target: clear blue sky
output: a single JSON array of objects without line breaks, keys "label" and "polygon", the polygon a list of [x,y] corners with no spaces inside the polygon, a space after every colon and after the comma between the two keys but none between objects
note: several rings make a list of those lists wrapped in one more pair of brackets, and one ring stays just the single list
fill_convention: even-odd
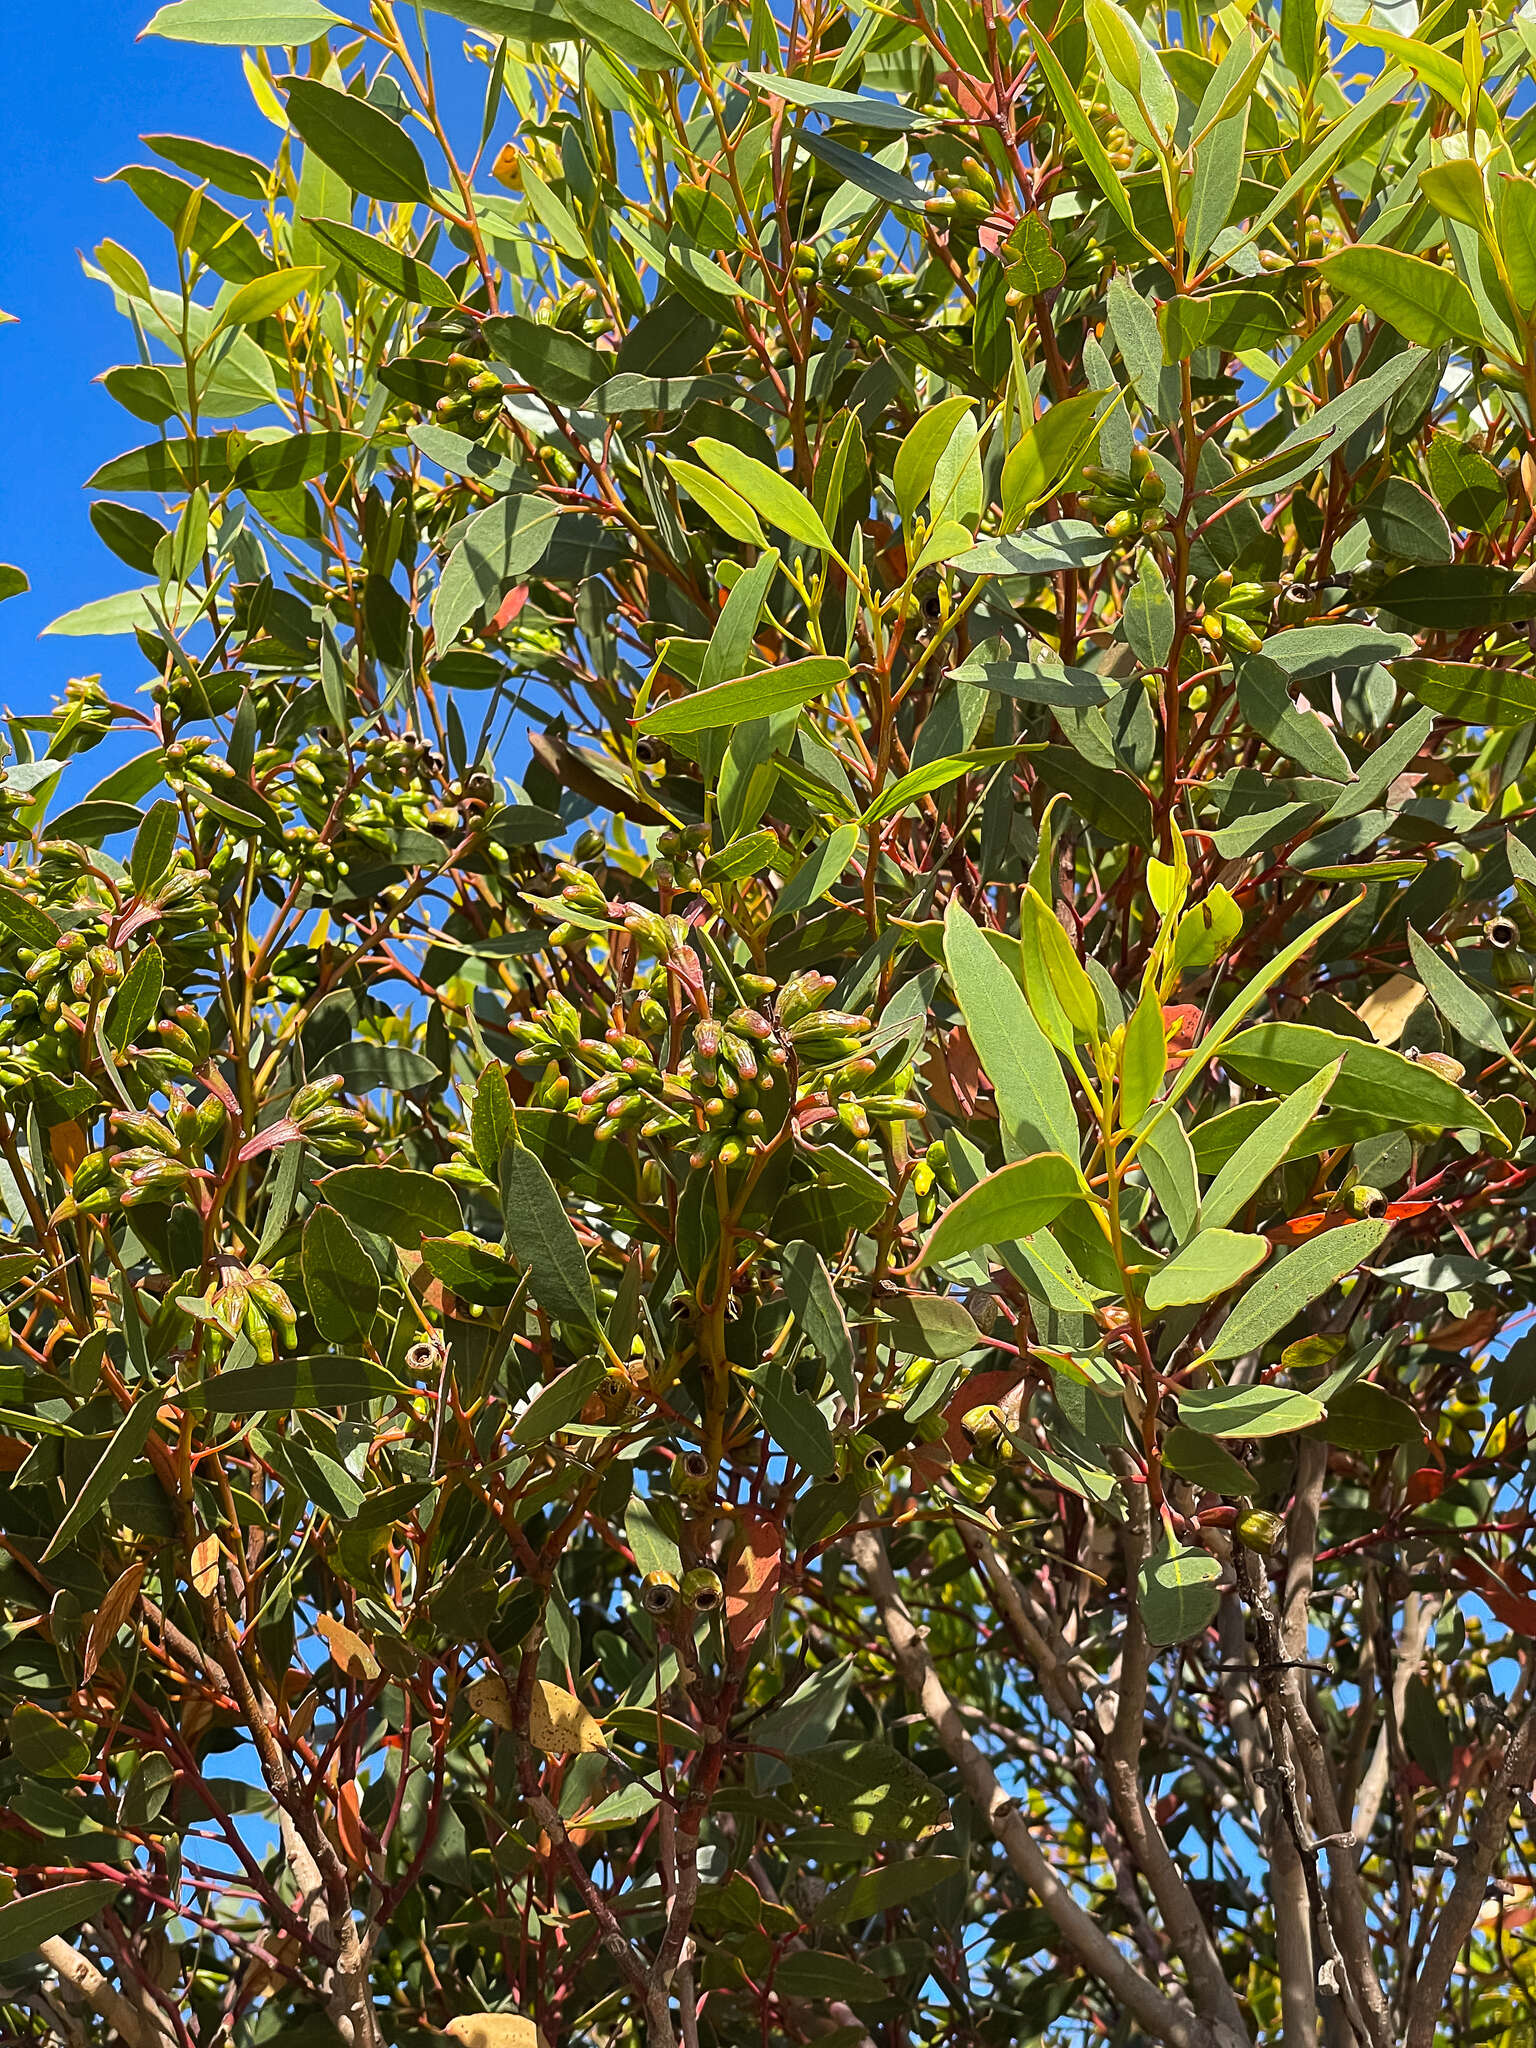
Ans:
[{"label": "clear blue sky", "polygon": [[0,487],[0,559],[25,569],[33,591],[0,605],[0,704],[14,711],[39,710],[71,674],[99,672],[131,692],[145,668],[131,639],[37,639],[52,617],[140,580],[99,542],[89,522],[83,481],[102,460],[152,437],[153,431],[123,412],[92,379],[113,363],[134,360],[132,330],[115,313],[109,291],[83,276],[79,258],[107,236],[139,251],[158,281],[167,281],[169,240],[122,185],[99,183],[125,164],[149,159],[138,138],[143,133],[181,133],[221,140],[271,158],[277,133],[256,111],[242,77],[239,52],[136,37],[154,10],[155,0],[74,0],[74,5],[19,5],[6,9],[7,137],[0,159],[0,304],[18,323],[0,327],[0,391],[5,395],[6,459]]},{"label": "clear blue sky", "polygon": [[[109,289],[84,277],[79,259],[108,237],[138,253],[156,284],[173,280],[170,238],[121,184],[102,182],[126,164],[155,160],[138,139],[145,133],[192,135],[247,150],[270,162],[278,133],[258,112],[245,83],[239,50],[139,37],[158,0],[73,0],[73,4],[27,4],[4,9],[8,131],[0,160],[0,306],[17,321],[0,327],[0,393],[4,402],[6,458],[0,477],[0,560],[23,568],[33,589],[0,605],[0,709],[36,712],[71,675],[99,673],[126,697],[145,679],[145,667],[131,638],[37,638],[44,626],[67,610],[143,581],[104,547],[90,525],[84,480],[106,459],[153,438],[155,430],[124,412],[93,379],[115,363],[135,361],[132,329],[116,314]],[[455,129],[477,134],[487,74],[459,55],[465,31],[433,15],[432,38],[443,99]]]}]

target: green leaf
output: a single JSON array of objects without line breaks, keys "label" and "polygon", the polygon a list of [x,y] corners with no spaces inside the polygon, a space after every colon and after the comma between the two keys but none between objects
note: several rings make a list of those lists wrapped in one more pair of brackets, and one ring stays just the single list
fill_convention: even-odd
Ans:
[{"label": "green leaf", "polygon": [[343,19],[315,0],[174,0],[158,10],[141,34],[218,45],[298,45],[314,41]]},{"label": "green leaf", "polygon": [[40,951],[52,947],[61,935],[61,928],[50,912],[22,895],[19,889],[6,882],[0,882],[0,928],[9,932],[24,944]]},{"label": "green leaf", "polygon": [[1021,957],[1026,998],[1046,1038],[1061,1052],[1069,1052],[1077,1040],[1096,1041],[1103,1033],[1103,1011],[1100,996],[1057,918],[1032,886],[1025,890],[1022,907]]},{"label": "green leaf", "polygon": [[860,821],[866,827],[900,815],[923,796],[948,786],[976,768],[1012,758],[1013,749],[975,749],[969,753],[926,762],[908,772],[891,785],[873,802]]},{"label": "green leaf", "polygon": [[1409,948],[1415,970],[1425,986],[1433,1005],[1449,1028],[1485,1051],[1507,1058],[1511,1056],[1508,1041],[1494,1013],[1483,997],[1447,964],[1410,924],[1407,929]]},{"label": "green leaf", "polygon": [[899,444],[892,471],[892,481],[898,509],[909,531],[931,486],[937,465],[960,421],[972,411],[969,398],[963,394],[944,399],[924,411]]},{"label": "green leaf", "polygon": [[[1378,1248],[1393,1226],[1388,1220],[1369,1220],[1339,1225],[1310,1239],[1273,1264],[1247,1290],[1226,1319],[1206,1354],[1211,1360],[1227,1360],[1264,1346],[1310,1303],[1349,1274]],[[1259,1432],[1236,1429],[1211,1429],[1214,1434],[1254,1434]],[[1181,1418],[1202,1428],[1181,1404]]]},{"label": "green leaf", "polygon": [[370,1258],[340,1213],[332,1208],[318,1204],[307,1216],[302,1233],[301,1270],[309,1312],[322,1338],[339,1343],[368,1336],[380,1298],[378,1277]]},{"label": "green leaf", "polygon": [[1178,1242],[1187,1238],[1200,1220],[1198,1183],[1191,1142],[1182,1120],[1174,1111],[1164,1112],[1154,1112],[1142,1130],[1136,1157]]},{"label": "green leaf", "polygon": [[759,548],[767,547],[766,537],[755,512],[745,499],[702,466],[665,454],[662,459],[675,479],[686,493],[729,537]]},{"label": "green leaf", "polygon": [[207,1414],[322,1413],[340,1407],[361,1406],[380,1399],[395,1400],[410,1391],[382,1366],[365,1359],[318,1355],[311,1357],[279,1358],[275,1362],[220,1372],[201,1383],[191,1404]]},{"label": "green leaf", "polygon": [[1350,298],[1392,324],[1407,340],[1430,348],[1455,340],[1480,345],[1486,340],[1472,294],[1458,276],[1424,259],[1379,245],[1357,244],[1323,259],[1321,267],[1335,297]]},{"label": "green leaf", "polygon": [[98,1914],[122,1889],[117,1882],[102,1880],[50,1883],[37,1892],[13,1898],[0,1907],[0,1962],[13,1962],[31,1955],[44,1940],[72,1930]]},{"label": "green leaf", "polygon": [[518,377],[546,397],[562,405],[577,405],[585,400],[613,368],[613,358],[596,349],[579,335],[529,319],[523,315],[496,315],[484,321],[481,331],[496,357],[512,368]]},{"label": "green leaf", "polygon": [[529,1270],[532,1295],[553,1319],[596,1332],[600,1327],[590,1274],[579,1240],[551,1178],[535,1154],[515,1138],[502,1152],[499,1171],[501,1200],[507,1243],[514,1256]]},{"label": "green leaf", "polygon": [[400,124],[368,101],[310,78],[284,79],[288,119],[301,140],[358,193],[383,201],[427,203],[431,196],[431,186],[421,154]]},{"label": "green leaf", "polygon": [[1105,391],[1088,391],[1054,404],[1027,426],[1004,460],[1001,481],[1002,524],[1006,532],[1066,484],[1086,456],[1099,430],[1098,410]]},{"label": "green leaf", "polygon": [[514,1444],[525,1447],[542,1443],[575,1419],[604,1377],[604,1361],[595,1353],[578,1360],[544,1387],[528,1404],[513,1426],[511,1437]]},{"label": "green leaf", "polygon": [[1027,1238],[1048,1225],[1069,1203],[1084,1197],[1077,1165],[1058,1152],[1044,1152],[1010,1162],[961,1194],[940,1217],[920,1255],[921,1264],[938,1264],[977,1249],[993,1248]]},{"label": "green leaf", "polygon": [[669,1499],[633,1496],[625,1512],[625,1535],[639,1571],[644,1575],[656,1571],[665,1571],[680,1577],[682,1568],[678,1532],[677,1504]]},{"label": "green leaf", "polygon": [[1503,727],[1522,725],[1536,718],[1536,674],[1480,664],[1420,659],[1397,661],[1392,670],[1396,683],[1434,711],[1467,724]]},{"label": "green leaf", "polygon": [[325,1198],[355,1225],[414,1251],[425,1234],[446,1235],[462,1225],[458,1200],[449,1185],[427,1173],[386,1164],[365,1164],[341,1167],[329,1174],[321,1185]]},{"label": "green leaf", "polygon": [[121,1421],[81,1488],[72,1497],[59,1524],[41,1556],[43,1563],[64,1549],[106,1503],[113,1491],[127,1476],[144,1449],[158,1411],[159,1397],[151,1391],[142,1393]]},{"label": "green leaf", "polygon": [[1167,1065],[1167,1040],[1158,989],[1152,987],[1143,995],[1127,1024],[1121,1057],[1120,1120],[1123,1127],[1133,1127],[1139,1123],[1162,1087]]},{"label": "green leaf", "polygon": [[[873,1323],[894,1352],[905,1352],[909,1358],[963,1358],[981,1344],[981,1334],[964,1303],[949,1294],[886,1294]],[[911,1415],[911,1403],[907,1403],[907,1415]]]},{"label": "green leaf", "polygon": [[995,1092],[1007,1143],[1021,1151],[1056,1151],[1075,1158],[1080,1140],[1071,1096],[1057,1056],[1032,1014],[1016,976],[1003,964],[992,944],[956,899],[952,898],[943,925],[943,954],[971,1042]]},{"label": "green leaf", "polygon": [[763,517],[795,541],[832,553],[833,542],[814,506],[784,474],[720,440],[705,436],[693,441],[693,449],[701,461]]},{"label": "green leaf", "polygon": [[825,842],[808,855],[779,895],[773,910],[773,921],[802,912],[816,902],[834,886],[846,869],[858,844],[860,829],[857,823],[846,823],[835,827]]},{"label": "green leaf", "polygon": [[446,653],[467,624],[482,610],[494,609],[504,589],[530,574],[542,561],[554,537],[563,509],[552,500],[531,492],[517,492],[501,498],[471,521],[444,567],[431,607],[435,650]]},{"label": "green leaf", "polygon": [[833,1951],[806,1949],[786,1953],[774,1967],[774,1988],[789,1998],[823,2003],[834,1999],[842,2001],[888,1998],[891,1988],[872,1969],[852,1958]]},{"label": "green leaf", "polygon": [[1407,1402],[1372,1383],[1355,1380],[1326,1398],[1327,1417],[1309,1432],[1316,1438],[1369,1456],[1401,1444],[1423,1442],[1426,1432],[1415,1409]]},{"label": "green leaf", "polygon": [[1244,1207],[1286,1159],[1293,1144],[1313,1120],[1337,1078],[1342,1062],[1341,1058],[1324,1063],[1254,1129],[1223,1166],[1200,1203],[1203,1222],[1208,1229],[1223,1226]]},{"label": "green leaf", "polygon": [[1244,658],[1238,673],[1238,698],[1244,719],[1267,739],[1276,750],[1316,776],[1343,783],[1352,779],[1353,773],[1347,756],[1317,713],[1297,707],[1290,698],[1287,671],[1265,651]]},{"label": "green leaf", "polygon": [[1113,549],[1098,527],[1079,520],[1048,521],[1015,535],[985,540],[969,550],[951,559],[949,566],[965,574],[1032,577],[1097,566]]},{"label": "green leaf", "polygon": [[1187,359],[1200,347],[1216,347],[1226,354],[1248,349],[1266,349],[1290,331],[1288,318],[1276,300],[1260,290],[1244,287],[1170,298],[1161,306],[1157,315],[1164,363],[1172,365]]},{"label": "green leaf", "polygon": [[1086,822],[1114,844],[1153,848],[1156,830],[1151,801],[1143,785],[1131,775],[1086,759],[1072,747],[1048,745],[1034,756],[1036,772],[1045,788],[1065,793]]},{"label": "green leaf", "polygon": [[[262,202],[268,196],[272,175],[270,168],[255,157],[227,147],[198,139],[167,134],[148,134],[141,138],[156,154],[188,173],[197,181],[206,181],[237,196]],[[247,19],[256,10],[245,9]]]},{"label": "green leaf", "polygon": [[839,1393],[852,1405],[857,1397],[853,1345],[844,1311],[825,1264],[813,1246],[797,1241],[786,1246],[780,1258],[785,1294],[800,1329],[826,1367]]},{"label": "green leaf", "polygon": [[850,673],[849,663],[836,656],[807,656],[755,674],[741,676],[657,707],[635,721],[638,731],[669,736],[684,736],[731,726],[803,706],[841,684]]},{"label": "green leaf", "polygon": [[1436,1129],[1474,1129],[1497,1139],[1502,1135],[1483,1109],[1457,1086],[1391,1049],[1300,1024],[1276,1023],[1255,1026],[1229,1040],[1222,1058],[1235,1072],[1279,1094],[1289,1094],[1330,1062],[1341,1061],[1340,1073],[1329,1094],[1336,1108],[1359,1111],[1385,1124],[1426,1125]]},{"label": "green leaf", "polygon": [[[190,246],[216,274],[237,284],[264,276],[272,263],[246,222],[204,193],[197,202]],[[196,187],[157,166],[131,165],[114,174],[162,224],[175,232],[192,202]]]},{"label": "green leaf", "polygon": [[1122,622],[1126,639],[1145,669],[1161,669],[1166,665],[1171,651],[1174,627],[1174,611],[1170,593],[1151,549],[1142,552],[1138,577],[1126,597]]},{"label": "green leaf", "polygon": [[1491,564],[1465,561],[1407,569],[1372,593],[1372,603],[1393,614],[1410,629],[1481,630],[1498,623],[1524,623],[1536,618],[1536,589],[1520,588],[1515,573]]},{"label": "green leaf", "polygon": [[818,1406],[798,1390],[793,1373],[780,1358],[771,1358],[742,1377],[748,1382],[751,1400],[774,1443],[797,1465],[819,1478],[830,1477],[837,1469],[836,1451],[829,1424]]},{"label": "green leaf", "polygon": [[1032,298],[1059,285],[1066,275],[1066,262],[1053,243],[1048,225],[1040,211],[1029,211],[1010,234],[1001,254],[1009,286]]},{"label": "green leaf", "polygon": [[31,586],[25,572],[17,566],[9,564],[0,564],[0,601],[27,592]]},{"label": "green leaf", "polygon": [[1297,1432],[1323,1419],[1323,1405],[1310,1395],[1280,1387],[1256,1385],[1180,1391],[1177,1398],[1181,1424],[1207,1436],[1258,1439]]},{"label": "green leaf", "polygon": [[1210,1492],[1241,1497],[1249,1494],[1253,1481],[1247,1469],[1214,1439],[1182,1425],[1176,1425],[1166,1433],[1161,1448],[1162,1461],[1180,1476]]},{"label": "green leaf", "polygon": [[152,943],[142,949],[114,993],[106,1024],[108,1042],[117,1053],[125,1053],[156,1016],[164,986],[164,964],[160,949]]},{"label": "green leaf", "polygon": [[861,1921],[897,1909],[962,1871],[960,1859],[951,1856],[922,1855],[886,1863],[840,1884],[826,1893],[813,1911],[812,1919],[818,1925],[841,1925]]},{"label": "green leaf", "polygon": [[1050,33],[1037,26],[1025,7],[1022,11],[1036,60],[1045,77],[1052,99],[1096,185],[1127,227],[1135,233],[1136,221],[1122,175],[1112,162],[1080,96],[1051,47]]},{"label": "green leaf", "polygon": [[[1446,431],[1435,434],[1425,453],[1425,462],[1434,495],[1451,527],[1484,532],[1497,523],[1505,509],[1507,494],[1501,474],[1477,448]],[[1531,296],[1526,303],[1536,303],[1536,274],[1533,275]]]},{"label": "green leaf", "polygon": [[1529,309],[1536,306],[1536,182],[1528,175],[1515,175],[1501,168],[1491,175],[1491,193],[1495,236],[1503,259],[1515,307],[1529,316]]},{"label": "green leaf", "polygon": [[1152,1312],[1210,1301],[1238,1284],[1269,1256],[1270,1242],[1263,1236],[1232,1232],[1222,1228],[1207,1227],[1200,1229],[1146,1285],[1145,1306]]},{"label": "green leaf", "polygon": [[770,72],[750,71],[744,74],[747,83],[796,105],[857,127],[905,131],[926,124],[926,116],[890,101],[837,89],[817,82]]},{"label": "green leaf", "polygon": [[364,275],[408,302],[429,307],[448,308],[457,303],[454,291],[431,267],[347,222],[304,214],[304,223],[318,239]]},{"label": "green leaf", "polygon": [[1456,550],[1446,516],[1423,489],[1408,478],[1390,477],[1377,487],[1361,508],[1376,548],[1384,555],[1425,563],[1450,562]]},{"label": "green leaf", "polygon": [[716,853],[709,855],[703,863],[701,872],[704,881],[742,881],[779,864],[782,851],[778,835],[768,827],[732,841]]},{"label": "green leaf", "polygon": [[558,0],[558,13],[602,52],[609,52],[636,70],[659,70],[683,66],[687,60],[670,30],[637,0]]},{"label": "green leaf", "polygon": [[856,1835],[887,1841],[912,1841],[932,1832],[948,1817],[947,1801],[917,1767],[885,1743],[872,1740],[834,1743],[790,1755],[787,1760],[796,1790],[834,1823]]},{"label": "green leaf", "polygon": [[212,332],[217,333],[229,328],[253,324],[271,316],[301,294],[313,291],[321,280],[322,272],[315,266],[298,266],[274,271],[243,284],[221,308]]},{"label": "green leaf", "polygon": [[129,873],[135,895],[145,896],[166,873],[179,836],[180,818],[176,805],[169,799],[162,798],[152,806],[136,832],[129,861]]},{"label": "green leaf", "polygon": [[1221,1562],[1207,1550],[1180,1546],[1165,1528],[1156,1550],[1145,1560],[1137,1575],[1137,1604],[1148,1639],[1156,1645],[1174,1645],[1204,1633],[1218,1611]]}]

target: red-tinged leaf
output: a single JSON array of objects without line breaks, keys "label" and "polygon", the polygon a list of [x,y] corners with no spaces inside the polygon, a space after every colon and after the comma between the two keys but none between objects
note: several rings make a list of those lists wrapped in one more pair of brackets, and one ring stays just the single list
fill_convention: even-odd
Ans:
[{"label": "red-tinged leaf", "polygon": [[508,592],[490,623],[489,631],[495,633],[503,631],[517,618],[527,601],[530,587],[524,583]]},{"label": "red-tinged leaf", "polygon": [[243,1163],[301,1138],[302,1133],[298,1125],[288,1118],[283,1118],[259,1132],[245,1143],[238,1155],[239,1162]]},{"label": "red-tinged leaf", "polygon": [[1444,1491],[1446,1476],[1442,1468],[1428,1463],[1409,1476],[1405,1489],[1405,1503],[1411,1507],[1423,1505],[1438,1499]]},{"label": "red-tinged leaf", "polygon": [[745,1515],[744,1541],[726,1574],[726,1626],[732,1646],[739,1651],[749,1648],[767,1623],[779,1585],[782,1567],[783,1535],[771,1518],[758,1512]]},{"label": "red-tinged leaf", "polygon": [[1187,1004],[1163,1005],[1163,1016],[1167,1047],[1167,1065],[1165,1071],[1173,1071],[1182,1065],[1193,1049],[1199,1030],[1202,1012],[1199,1006]]}]

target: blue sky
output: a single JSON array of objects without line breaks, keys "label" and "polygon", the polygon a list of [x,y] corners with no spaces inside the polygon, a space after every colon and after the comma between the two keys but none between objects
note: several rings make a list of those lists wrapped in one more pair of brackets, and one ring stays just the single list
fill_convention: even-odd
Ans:
[{"label": "blue sky", "polygon": [[137,579],[99,542],[89,522],[83,481],[100,462],[152,435],[114,403],[93,378],[116,361],[133,360],[131,330],[114,312],[108,291],[83,275],[79,258],[108,236],[140,251],[155,275],[165,270],[169,241],[122,185],[98,183],[122,166],[149,157],[137,137],[146,132],[193,134],[271,155],[277,134],[256,111],[243,81],[238,52],[136,37],[154,10],[154,0],[76,0],[72,6],[25,6],[6,10],[8,147],[0,154],[0,305],[18,321],[0,328],[0,382],[6,413],[6,463],[0,490],[0,559],[24,568],[34,589],[0,606],[0,705],[16,711],[41,709],[71,674],[96,672],[132,691],[144,674],[132,640],[37,639],[49,620],[89,599],[128,587]]}]

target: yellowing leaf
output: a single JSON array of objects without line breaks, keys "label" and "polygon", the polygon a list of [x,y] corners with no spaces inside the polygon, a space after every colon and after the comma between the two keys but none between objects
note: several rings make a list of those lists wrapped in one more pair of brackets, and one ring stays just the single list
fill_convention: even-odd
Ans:
[{"label": "yellowing leaf", "polygon": [[445,2032],[466,2048],[548,2048],[539,2027],[525,2015],[505,2013],[458,2015],[447,2023]]},{"label": "yellowing leaf", "polygon": [[510,1688],[500,1675],[492,1673],[473,1681],[465,1690],[464,1698],[472,1711],[499,1729],[511,1730],[514,1726]]},{"label": "yellowing leaf", "polygon": [[195,1591],[206,1597],[213,1592],[218,1580],[219,1543],[216,1534],[203,1537],[194,1547],[190,1561],[190,1578]]},{"label": "yellowing leaf", "polygon": [[606,1749],[607,1741],[600,1724],[573,1694],[549,1681],[539,1680],[535,1685],[530,1706],[528,1737],[532,1745],[548,1755],[573,1755]]},{"label": "yellowing leaf", "polygon": [[317,1616],[316,1626],[334,1661],[349,1677],[369,1682],[379,1675],[379,1664],[371,1649],[362,1637],[344,1624],[328,1616]]}]

